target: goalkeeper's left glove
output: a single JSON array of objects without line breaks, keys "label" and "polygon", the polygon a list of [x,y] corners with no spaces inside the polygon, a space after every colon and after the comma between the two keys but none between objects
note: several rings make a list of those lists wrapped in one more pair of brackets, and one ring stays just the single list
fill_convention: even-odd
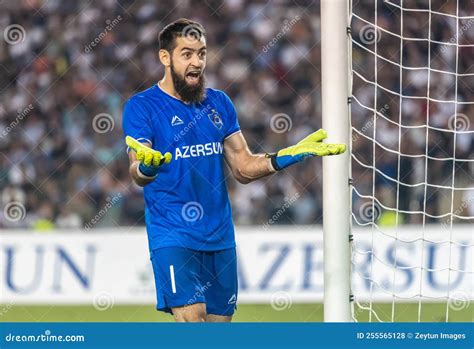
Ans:
[{"label": "goalkeeper's left glove", "polygon": [[136,152],[136,158],[140,163],[138,169],[141,174],[147,177],[153,178],[157,175],[159,171],[159,167],[165,164],[169,164],[172,159],[172,155],[168,152],[163,155],[162,153],[156,150],[150,148],[142,144],[135,139],[129,136],[126,136],[126,143],[129,148]]},{"label": "goalkeeper's left glove", "polygon": [[278,171],[296,163],[303,161],[306,157],[334,155],[345,153],[346,148],[345,144],[337,144],[321,143],[327,136],[327,132],[321,128],[319,130],[311,134],[295,145],[283,149],[274,154],[266,154],[267,157],[271,158],[271,162],[274,169]]}]

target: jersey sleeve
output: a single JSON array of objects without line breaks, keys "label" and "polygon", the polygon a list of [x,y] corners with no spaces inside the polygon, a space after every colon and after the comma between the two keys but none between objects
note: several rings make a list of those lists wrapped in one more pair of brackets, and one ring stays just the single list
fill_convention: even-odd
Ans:
[{"label": "jersey sleeve", "polygon": [[[122,126],[124,133],[124,137],[129,136],[134,138],[138,141],[144,143],[149,143],[152,147],[154,139],[153,134],[153,129],[148,116],[145,111],[143,107],[139,105],[135,99],[130,99],[125,105],[123,113]],[[131,149],[127,148],[127,152]]]},{"label": "jersey sleeve", "polygon": [[240,126],[238,120],[237,113],[233,104],[230,98],[224,92],[222,93],[224,106],[226,110],[227,116],[227,128],[225,134],[225,138],[227,138],[232,135],[240,131]]}]

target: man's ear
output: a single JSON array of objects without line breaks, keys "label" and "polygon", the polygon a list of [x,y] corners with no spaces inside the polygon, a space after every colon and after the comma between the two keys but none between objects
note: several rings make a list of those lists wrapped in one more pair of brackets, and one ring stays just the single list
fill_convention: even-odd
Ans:
[{"label": "man's ear", "polygon": [[163,49],[160,49],[159,52],[159,57],[160,61],[165,67],[169,67],[170,65],[171,59],[170,54],[167,50]]}]

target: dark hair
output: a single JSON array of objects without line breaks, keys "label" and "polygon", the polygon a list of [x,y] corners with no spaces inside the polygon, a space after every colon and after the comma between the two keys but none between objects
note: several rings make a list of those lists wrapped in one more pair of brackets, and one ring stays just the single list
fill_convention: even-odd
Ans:
[{"label": "dark hair", "polygon": [[180,18],[169,24],[163,28],[159,35],[159,49],[165,49],[171,53],[176,46],[176,37],[190,36],[194,38],[199,39],[202,37],[206,37],[204,28],[200,23],[184,18]]}]

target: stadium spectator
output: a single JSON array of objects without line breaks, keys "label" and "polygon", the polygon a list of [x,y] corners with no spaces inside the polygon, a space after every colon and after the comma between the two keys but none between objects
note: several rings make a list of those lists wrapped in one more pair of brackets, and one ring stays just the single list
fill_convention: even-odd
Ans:
[{"label": "stadium spectator", "polygon": [[[0,227],[35,227],[40,229],[85,227],[118,193],[120,197],[96,226],[144,225],[142,190],[132,184],[127,174],[128,162],[120,128],[123,103],[133,94],[154,84],[163,74],[157,58],[157,35],[163,24],[171,20],[169,9],[173,9],[173,17],[191,17],[204,24],[209,33],[207,78],[209,86],[225,90],[236,104],[242,129],[254,152],[271,151],[288,144],[321,127],[320,24],[318,1],[274,2],[270,8],[266,2],[244,0],[200,2],[182,1],[111,0],[102,2],[71,1],[21,1],[0,3],[0,29],[16,23],[24,29],[23,39],[13,44],[0,39],[0,190],[3,207],[14,200],[25,207],[25,219],[13,221],[0,216]],[[238,184],[229,176],[229,190],[233,204],[234,221],[238,224],[266,224],[285,202],[292,202],[273,224],[313,224],[322,222],[322,174],[320,161],[311,161],[276,178],[269,178],[246,186]],[[403,125],[425,124],[428,106],[431,126],[449,129],[449,116],[454,114],[453,103],[428,103],[423,99],[401,99],[378,88],[378,110],[388,119],[398,123],[400,110]],[[429,183],[451,186],[453,161],[429,161],[426,175],[424,158],[411,158],[402,156],[400,160],[401,181],[411,184],[422,182],[426,176]],[[424,201],[423,187],[401,186],[399,208],[438,215],[448,212],[451,198],[447,191],[429,187]],[[403,86],[399,86],[399,67],[379,60],[378,84],[396,92],[412,96],[427,96],[427,71],[403,70]],[[383,118],[377,117],[376,138],[383,146],[412,154],[425,154],[425,128],[404,132],[399,145],[398,128]],[[397,184],[378,174],[374,180],[371,171],[354,164],[353,177],[362,194],[372,195],[372,180],[382,187],[375,195],[388,206],[396,205]],[[451,157],[453,153],[453,133],[430,130],[428,152],[432,157]],[[413,67],[428,66],[427,42],[405,42],[402,65]],[[431,68],[454,72],[457,57],[453,47],[432,44]],[[455,99],[452,74],[432,73],[430,77],[431,98]],[[373,113],[352,102],[352,125],[371,137],[374,128]],[[455,23],[449,18],[433,16],[431,39],[448,42],[454,37]],[[376,168],[387,176],[397,179],[398,157],[376,146]],[[374,56],[355,46],[353,55],[354,69],[369,79],[374,80]],[[394,33],[399,33],[400,19],[395,9],[386,6],[379,12],[378,25]],[[374,86],[354,77],[353,93],[366,106],[374,106]],[[380,31],[384,49],[379,54],[399,63],[400,39]],[[354,134],[353,153],[372,165],[373,142]],[[427,26],[421,27],[419,17],[405,15],[405,37],[427,37]],[[472,159],[473,140],[471,133],[457,137],[456,158]],[[460,187],[472,186],[472,165],[459,161],[454,184]],[[473,47],[459,50],[458,73],[472,73]],[[458,100],[472,101],[472,81],[458,79]],[[272,116],[286,114],[290,123],[287,132],[276,132],[271,126]],[[354,12],[373,22],[374,9],[360,1],[354,4]],[[474,104],[458,106],[457,112],[473,118]],[[474,43],[474,30],[470,27],[463,32],[463,43]],[[399,222],[416,223],[423,221],[421,215],[407,215]],[[358,32],[366,23],[353,19],[353,33]],[[455,207],[460,207],[464,193],[455,194]],[[354,213],[364,201],[354,195]],[[448,4],[441,12],[454,13]],[[364,47],[375,49],[373,44]]]}]

